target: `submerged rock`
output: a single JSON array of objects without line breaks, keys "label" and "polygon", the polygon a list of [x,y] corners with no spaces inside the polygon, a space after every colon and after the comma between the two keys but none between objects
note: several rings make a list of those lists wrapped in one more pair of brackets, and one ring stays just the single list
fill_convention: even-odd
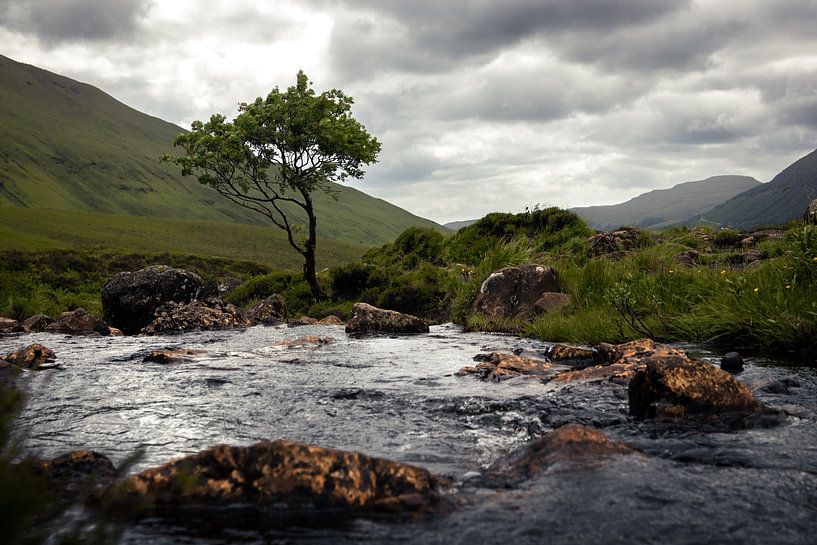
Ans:
[{"label": "submerged rock", "polygon": [[314,325],[318,323],[317,319],[305,315],[295,319],[288,321],[288,326],[293,327],[303,326],[310,325]]},{"label": "submerged rock", "polygon": [[636,451],[625,444],[612,440],[596,429],[577,424],[568,424],[549,433],[513,452],[506,458],[494,463],[486,472],[488,482],[494,485],[512,485],[532,478],[555,466],[598,465],[615,456],[632,454]]},{"label": "submerged rock", "polygon": [[259,303],[251,309],[247,311],[246,316],[249,321],[254,324],[277,325],[287,322],[287,309],[285,301],[281,295],[273,294]]},{"label": "submerged rock", "polygon": [[5,364],[28,369],[38,369],[42,364],[53,362],[56,357],[53,351],[39,343],[35,343],[12,353],[0,355],[0,365]]},{"label": "submerged rock", "polygon": [[185,332],[199,330],[216,330],[248,327],[250,323],[239,308],[231,304],[225,304],[219,301],[208,301],[209,305],[200,301],[195,300],[186,304],[170,303],[158,309],[154,320],[142,329],[141,333],[148,335]]},{"label": "submerged rock", "polygon": [[26,331],[37,332],[45,331],[47,326],[55,322],[53,318],[44,314],[37,314],[28,318],[23,322],[23,326]]},{"label": "submerged rock", "polygon": [[637,372],[629,384],[628,393],[631,415],[641,418],[652,418],[658,416],[680,416],[697,413],[752,412],[764,408],[761,404],[755,400],[748,388],[736,380],[732,375],[705,362],[691,360],[685,356],[668,354],[655,354],[644,359],[645,368]]},{"label": "submerged rock", "polygon": [[471,314],[481,314],[492,318],[531,319],[537,311],[536,304],[541,302],[539,312],[560,308],[566,304],[564,297],[547,297],[548,293],[559,292],[557,273],[552,268],[535,264],[529,264],[518,267],[508,267],[495,271],[483,282],[470,310]]},{"label": "submerged rock", "polygon": [[197,349],[166,349],[162,350],[157,350],[153,351],[143,359],[143,362],[170,363],[188,363],[196,360],[200,356],[207,353],[207,350]]},{"label": "submerged rock", "polygon": [[19,321],[9,318],[4,317],[0,317],[0,334],[7,334],[21,332],[23,331],[23,328]]},{"label": "submerged rock", "polygon": [[497,382],[521,376],[546,376],[554,367],[546,361],[530,358],[508,353],[494,352],[487,354],[479,354],[473,358],[481,363],[473,367],[465,367],[456,372],[458,376],[473,374],[486,381]]},{"label": "submerged rock", "polygon": [[[264,441],[248,447],[220,445],[135,475],[109,490],[106,499],[118,503],[148,505],[161,515],[191,508],[247,507],[267,513],[300,513],[325,509],[353,512],[407,512],[428,511],[440,498],[439,487],[447,482],[421,468],[353,452],[323,448],[288,440]],[[213,516],[231,513],[212,509]]]},{"label": "submerged rock", "polygon": [[415,316],[390,310],[381,309],[365,303],[357,303],[353,306],[352,317],[346,324],[346,334],[390,333],[403,334],[410,334],[427,333],[430,329],[426,322]]},{"label": "submerged rock", "polygon": [[58,320],[48,325],[45,329],[46,332],[55,333],[61,333],[71,335],[84,335],[99,334],[105,336],[110,335],[110,328],[101,318],[87,312],[84,308],[80,307],[72,311],[65,312],[61,314]]},{"label": "submerged rock", "polygon": [[306,336],[292,339],[287,339],[277,342],[272,345],[273,348],[289,349],[296,348],[316,348],[333,343],[335,339],[331,337],[315,336]]},{"label": "submerged rock", "polygon": [[106,321],[129,335],[137,334],[154,320],[156,309],[169,303],[188,303],[196,298],[203,285],[202,280],[197,274],[184,270],[158,265],[136,271],[119,273],[104,283],[100,294]]}]

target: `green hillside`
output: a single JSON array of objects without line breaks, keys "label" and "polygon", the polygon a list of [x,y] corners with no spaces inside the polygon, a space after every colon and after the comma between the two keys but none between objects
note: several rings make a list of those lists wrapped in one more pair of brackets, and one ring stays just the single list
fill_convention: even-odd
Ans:
[{"label": "green hillside", "polygon": [[741,193],[761,185],[755,178],[744,176],[715,176],[702,180],[682,183],[663,190],[654,190],[640,195],[623,203],[612,205],[573,208],[571,210],[581,216],[591,227],[602,230],[611,230],[625,225],[649,228],[660,228],[683,222],[690,217],[710,209],[716,204],[722,203]]},{"label": "green hillside", "polygon": [[783,224],[802,216],[809,202],[817,197],[817,149],[787,167],[769,182],[740,194],[700,215],[691,217],[690,223],[704,222],[743,228],[749,228],[763,224]]},{"label": "green hillside", "polygon": [[[97,212],[109,214],[222,221],[263,225],[263,218],[231,203],[192,178],[183,178],[175,166],[158,163],[158,157],[173,152],[172,141],[182,128],[139,112],[117,101],[97,88],[0,56],[0,206]],[[395,206],[349,187],[337,186],[339,200],[323,194],[315,196],[320,236],[354,244],[375,245],[390,241],[409,226],[441,227]]]}]

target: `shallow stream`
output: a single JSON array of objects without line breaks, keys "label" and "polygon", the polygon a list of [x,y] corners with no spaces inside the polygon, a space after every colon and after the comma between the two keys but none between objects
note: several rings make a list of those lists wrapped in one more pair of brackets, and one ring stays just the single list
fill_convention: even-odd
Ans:
[{"label": "shallow stream", "polygon": [[[429,335],[393,338],[387,337],[349,338],[338,326],[258,327],[240,331],[209,332],[163,337],[71,337],[43,334],[0,338],[0,354],[39,341],[56,351],[60,369],[30,372],[22,379],[28,398],[16,428],[26,450],[48,458],[75,449],[97,450],[119,463],[141,449],[132,473],[220,443],[247,445],[266,439],[288,438],[407,462],[452,477],[468,503],[447,514],[400,522],[356,517],[340,523],[240,530],[192,529],[149,520],[126,529],[124,543],[465,543],[644,543],[677,544],[817,543],[817,371],[750,359],[740,378],[762,402],[787,414],[783,425],[724,433],[662,429],[629,418],[626,386],[609,382],[558,384],[520,378],[496,384],[453,375],[479,352],[519,349],[543,351],[547,343],[507,336],[460,332],[455,326],[435,326]],[[628,456],[590,467],[555,467],[513,490],[487,490],[469,483],[473,473],[553,428],[572,421],[593,426],[643,452],[645,456]],[[196,361],[166,364],[142,362],[150,351],[162,348],[196,348],[208,351]],[[307,335],[333,337],[333,343],[318,347],[275,348],[275,342]],[[717,360],[715,355],[688,346],[695,354]]]}]

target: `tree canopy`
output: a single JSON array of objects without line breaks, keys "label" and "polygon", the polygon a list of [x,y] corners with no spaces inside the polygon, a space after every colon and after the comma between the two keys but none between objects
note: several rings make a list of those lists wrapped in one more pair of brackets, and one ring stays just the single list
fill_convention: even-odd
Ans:
[{"label": "tree canopy", "polygon": [[[376,161],[381,145],[351,114],[353,99],[335,88],[317,95],[304,72],[299,71],[295,85],[282,92],[277,86],[264,98],[258,97],[252,103],[240,103],[238,114],[231,123],[222,114],[214,114],[208,122],[194,121],[190,132],[180,134],[173,143],[185,153],[169,159],[181,166],[183,175],[195,175],[200,183],[209,185],[234,203],[262,214],[273,224],[287,233],[289,244],[305,258],[304,275],[315,297],[321,297],[316,277],[315,252],[317,237],[315,217],[311,194],[316,191],[332,192],[331,183],[351,178],[360,180],[365,174],[364,167]],[[306,214],[307,236],[301,239],[297,236],[302,224],[291,212],[292,204]]]}]

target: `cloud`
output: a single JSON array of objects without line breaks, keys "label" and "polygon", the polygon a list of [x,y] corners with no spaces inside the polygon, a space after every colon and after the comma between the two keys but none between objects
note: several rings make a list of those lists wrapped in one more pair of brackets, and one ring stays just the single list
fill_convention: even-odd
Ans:
[{"label": "cloud", "polygon": [[40,0],[36,1],[12,0],[0,7],[0,26],[23,33],[34,34],[42,43],[53,46],[62,42],[85,41],[121,40],[134,34],[151,5],[153,0],[107,0],[101,5],[97,0]]}]

